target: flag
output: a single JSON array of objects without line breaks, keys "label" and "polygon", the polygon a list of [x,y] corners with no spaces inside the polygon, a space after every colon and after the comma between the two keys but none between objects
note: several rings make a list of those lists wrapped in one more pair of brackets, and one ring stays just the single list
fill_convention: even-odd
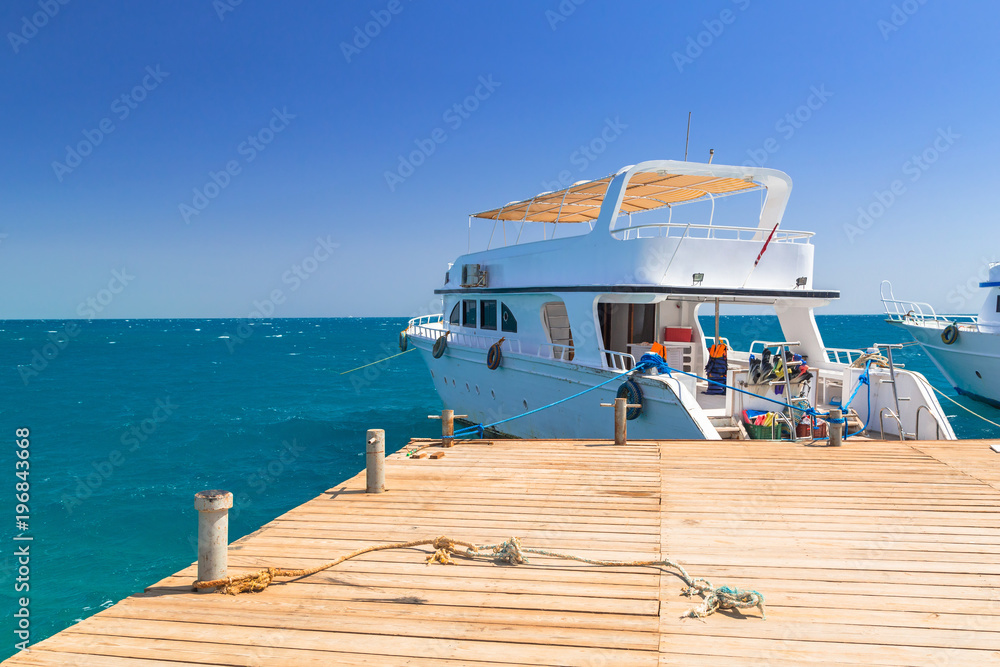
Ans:
[{"label": "flag", "polygon": [[756,267],[760,261],[776,231],[780,223],[777,223],[768,237],[763,246],[763,247],[755,261],[754,267]]}]

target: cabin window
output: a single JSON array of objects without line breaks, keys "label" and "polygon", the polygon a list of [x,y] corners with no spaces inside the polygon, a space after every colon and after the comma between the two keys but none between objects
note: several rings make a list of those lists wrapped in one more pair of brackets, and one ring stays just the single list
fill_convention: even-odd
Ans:
[{"label": "cabin window", "polygon": [[503,332],[517,333],[517,321],[510,309],[503,303],[501,303],[501,327]]},{"label": "cabin window", "polygon": [[477,304],[476,300],[462,300],[463,310],[463,318],[462,325],[468,327],[476,327],[477,319]]},{"label": "cabin window", "polygon": [[460,302],[457,302],[453,308],[450,315],[449,320],[449,324],[460,325]]},{"label": "cabin window", "polygon": [[997,300],[997,305],[996,312],[1000,313],[1000,295],[998,295]]},{"label": "cabin window", "polygon": [[480,300],[480,327],[485,330],[497,330],[497,300]]}]

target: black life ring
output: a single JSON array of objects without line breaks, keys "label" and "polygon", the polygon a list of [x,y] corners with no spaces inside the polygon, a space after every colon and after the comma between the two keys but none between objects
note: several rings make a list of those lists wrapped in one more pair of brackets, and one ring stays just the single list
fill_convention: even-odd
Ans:
[{"label": "black life ring", "polygon": [[625,381],[618,389],[616,395],[617,398],[626,398],[628,403],[640,406],[636,408],[626,408],[626,420],[633,420],[639,417],[642,413],[643,395],[640,387],[635,381],[630,378]]},{"label": "black life ring", "polygon": [[959,328],[954,324],[949,324],[943,331],[941,335],[942,341],[947,345],[952,345],[959,339]]},{"label": "black life ring", "polygon": [[408,337],[406,331],[401,331],[399,334],[398,341],[399,349],[403,352],[407,351],[408,343]]},{"label": "black life ring", "polygon": [[502,357],[502,352],[501,348],[504,338],[501,338],[498,342],[494,343],[489,349],[487,355],[487,367],[491,370],[496,370],[501,365]]},{"label": "black life ring", "polygon": [[444,353],[446,349],[447,345],[447,334],[444,334],[436,339],[433,345],[432,350],[432,356],[435,358],[440,358]]}]

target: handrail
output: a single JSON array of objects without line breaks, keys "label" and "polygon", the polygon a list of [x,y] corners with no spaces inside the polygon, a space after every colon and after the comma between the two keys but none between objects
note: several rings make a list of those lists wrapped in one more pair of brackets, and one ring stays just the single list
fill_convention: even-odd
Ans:
[{"label": "handrail", "polygon": [[409,320],[407,329],[411,327],[443,321],[443,314],[435,314],[420,316]]},{"label": "handrail", "polygon": [[[575,347],[571,345],[567,345],[550,343],[541,343],[538,348],[537,357],[565,361],[571,361],[575,355]],[[548,356],[543,355],[543,350],[548,347],[550,351]],[[558,357],[556,353],[557,348],[559,351]]]},{"label": "handrail", "polygon": [[934,420],[936,427],[936,439],[940,441],[941,429],[941,423],[937,416],[926,404],[921,404],[917,410],[916,415],[915,438],[919,439],[919,430],[921,410],[926,410]]},{"label": "handrail", "polygon": [[[479,349],[487,349],[497,342],[499,338],[461,332],[452,329],[434,328],[424,325],[415,325],[407,329],[408,335],[434,340],[447,333],[449,337],[449,343]],[[505,336],[503,347],[509,352],[522,353],[521,340]]]},{"label": "handrail", "polygon": [[[715,336],[704,336],[704,338],[706,349],[715,344]],[[721,341],[725,344],[727,348],[731,350],[733,349],[728,338],[723,336],[720,336]]]},{"label": "handrail", "polygon": [[[896,299],[894,296],[891,283],[885,279],[880,286],[880,296],[886,314],[890,322],[919,325],[919,326],[934,325],[948,326],[953,323],[965,330],[978,331],[979,319],[977,315],[953,314],[938,314],[930,303]],[[888,287],[888,296],[885,292]]]},{"label": "handrail", "polygon": [[883,439],[885,439],[885,435],[883,417],[884,413],[888,412],[889,415],[897,422],[900,441],[905,441],[905,433],[899,416],[889,407],[883,407],[880,411],[879,415],[880,425],[879,431]]},{"label": "handrail", "polygon": [[616,370],[625,371],[630,370],[635,367],[636,363],[635,357],[630,354],[599,348],[599,351],[603,356],[606,368]]},{"label": "handrail", "polygon": [[786,350],[791,347],[801,347],[801,342],[786,341],[770,342],[759,340],[754,340],[751,344],[748,351],[751,354],[755,354],[755,346],[760,345],[761,353],[764,348],[780,347],[784,347]]},{"label": "handrail", "polygon": [[[836,348],[828,347],[824,349],[828,362],[833,363],[849,365],[866,353],[860,349],[842,348]],[[846,359],[846,361],[842,360],[842,354]]]},{"label": "handrail", "polygon": [[[754,241],[761,231],[759,227],[749,227],[714,225],[698,225],[687,223],[663,222],[638,225],[632,225],[611,230],[611,236],[621,235],[623,240],[629,240],[628,231],[636,230],[635,238],[653,238],[641,236],[639,230],[648,229],[657,229],[656,238],[662,238],[660,232],[665,229],[667,237],[671,237],[670,231],[674,229],[683,229],[682,233],[674,235],[675,238],[699,238]],[[806,241],[816,234],[813,232],[779,229],[772,238],[772,242],[786,242]],[[735,232],[736,238],[720,237],[718,232]],[[695,236],[694,232],[704,232],[704,236]],[[745,232],[750,238],[742,238]]]}]

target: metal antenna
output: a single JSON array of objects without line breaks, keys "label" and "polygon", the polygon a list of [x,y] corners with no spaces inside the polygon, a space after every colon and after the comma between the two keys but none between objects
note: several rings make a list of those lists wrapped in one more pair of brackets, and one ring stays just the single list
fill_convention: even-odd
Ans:
[{"label": "metal antenna", "polygon": [[686,137],[685,148],[684,161],[687,161],[688,155],[689,138],[690,134],[691,116],[691,112],[689,111],[688,121],[687,126],[687,132]]}]

